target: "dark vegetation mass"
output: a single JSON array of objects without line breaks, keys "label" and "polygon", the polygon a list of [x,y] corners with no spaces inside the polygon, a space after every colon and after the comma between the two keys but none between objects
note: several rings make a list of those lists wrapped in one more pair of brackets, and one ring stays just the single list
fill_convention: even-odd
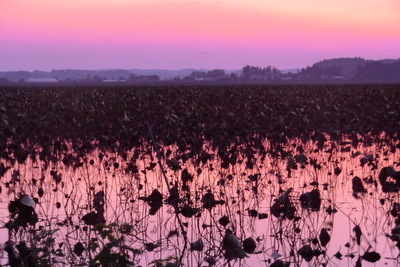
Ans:
[{"label": "dark vegetation mass", "polygon": [[266,138],[273,144],[282,144],[291,138],[311,139],[316,142],[324,142],[325,134],[334,139],[340,139],[344,134],[349,136],[354,143],[363,142],[371,142],[370,138],[381,139],[380,133],[385,132],[385,139],[392,140],[399,137],[400,107],[400,89],[398,85],[355,85],[351,86],[257,86],[137,87],[15,88],[0,88],[0,156],[5,159],[13,157],[21,162],[30,155],[38,152],[41,159],[51,159],[68,149],[70,143],[76,152],[87,153],[96,148],[121,152],[128,151],[142,143],[151,141],[149,126],[153,132],[158,143],[162,145],[176,144],[183,152],[190,147],[192,154],[200,153],[203,142],[209,142],[221,152],[234,143],[246,144],[262,149],[261,141]]},{"label": "dark vegetation mass", "polygon": [[[211,266],[241,266],[249,258],[274,266],[302,266],[303,260],[313,266],[326,266],[333,262],[350,263],[352,258],[358,267],[363,262],[387,261],[400,248],[399,159],[400,89],[398,85],[294,86],[210,86],[96,87],[58,87],[0,88],[0,197],[5,197],[10,216],[0,219],[10,236],[4,246],[10,266],[60,266],[68,263],[74,266]],[[343,223],[333,227],[335,212],[343,220],[349,220],[347,243],[331,244],[344,233]],[[374,243],[383,238],[392,241],[391,248],[382,242],[384,249]]]}]

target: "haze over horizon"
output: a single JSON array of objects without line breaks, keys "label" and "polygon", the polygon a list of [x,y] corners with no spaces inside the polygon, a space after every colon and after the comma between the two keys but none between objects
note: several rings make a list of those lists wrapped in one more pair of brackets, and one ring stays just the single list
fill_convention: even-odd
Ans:
[{"label": "haze over horizon", "polygon": [[400,2],[396,0],[364,0],[332,1],[300,0],[295,2],[288,0],[275,1],[243,0],[205,0],[201,1],[183,0],[164,1],[160,0],[125,0],[107,1],[99,0],[69,1],[63,0],[55,1],[47,0],[35,1],[21,0],[11,1],[7,0],[0,2],[0,71],[22,70],[81,69],[163,69],[208,68],[239,69],[246,65],[264,66],[272,65],[280,69],[301,68],[312,64],[322,59],[344,57],[361,57],[375,60],[389,58],[400,58]]}]

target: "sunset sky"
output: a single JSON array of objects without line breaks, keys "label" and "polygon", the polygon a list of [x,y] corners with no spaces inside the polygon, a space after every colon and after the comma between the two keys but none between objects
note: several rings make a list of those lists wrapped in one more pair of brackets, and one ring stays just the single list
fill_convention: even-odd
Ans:
[{"label": "sunset sky", "polygon": [[0,0],[0,71],[13,70],[46,70],[67,68],[84,69],[113,69],[118,68],[129,69],[140,68],[144,69],[163,68],[169,69],[194,68],[209,68],[239,69],[246,65],[266,66],[272,65],[281,69],[304,67],[322,59],[340,57],[363,57],[369,59],[400,58],[400,0],[394,0],[247,0],[97,0]]}]

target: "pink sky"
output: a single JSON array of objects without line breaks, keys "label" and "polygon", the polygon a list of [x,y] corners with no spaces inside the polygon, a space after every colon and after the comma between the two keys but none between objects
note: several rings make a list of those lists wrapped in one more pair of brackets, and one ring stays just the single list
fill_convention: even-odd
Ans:
[{"label": "pink sky", "polygon": [[396,0],[298,0],[294,1],[290,0],[200,0],[115,0],[111,1],[89,0],[1,0],[0,5],[0,71],[9,70],[47,70],[65,68],[94,69],[111,68],[142,69],[159,68],[175,69],[186,68],[210,68],[238,69],[248,64],[259,66],[273,65],[279,68],[295,68],[304,67],[322,59],[338,57],[363,57],[369,59],[400,58],[400,1]]}]

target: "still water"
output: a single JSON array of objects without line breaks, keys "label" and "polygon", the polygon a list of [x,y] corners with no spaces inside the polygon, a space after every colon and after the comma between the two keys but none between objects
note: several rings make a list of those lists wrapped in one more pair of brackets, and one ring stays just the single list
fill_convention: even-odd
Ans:
[{"label": "still water", "polygon": [[382,266],[395,266],[399,264],[400,214],[399,194],[400,170],[399,147],[389,142],[373,142],[355,143],[350,140],[334,141],[328,139],[324,142],[292,140],[284,145],[271,145],[267,140],[257,152],[250,145],[232,145],[227,151],[221,152],[206,143],[198,153],[180,150],[177,146],[157,147],[147,144],[126,153],[96,151],[88,155],[80,155],[72,151],[59,156],[59,161],[45,161],[29,158],[23,163],[3,161],[1,167],[1,192],[0,196],[1,224],[1,264],[21,262],[58,266],[179,266],[274,266]]}]

